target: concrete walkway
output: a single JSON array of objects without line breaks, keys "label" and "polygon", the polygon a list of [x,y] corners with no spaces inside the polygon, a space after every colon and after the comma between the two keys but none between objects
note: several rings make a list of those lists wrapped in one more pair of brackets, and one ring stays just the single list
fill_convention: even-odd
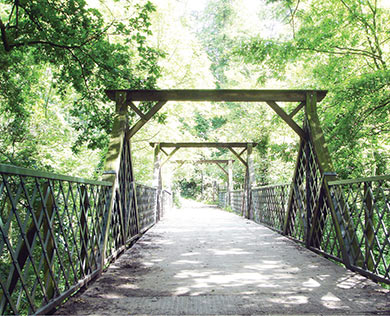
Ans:
[{"label": "concrete walkway", "polygon": [[145,234],[141,240],[124,254],[94,283],[82,295],[77,295],[67,302],[56,314],[107,314],[114,315],[156,314],[163,315],[266,314],[270,315],[335,314],[367,315],[372,314],[390,315],[390,294],[372,282],[329,261],[303,248],[286,238],[262,226],[216,208],[199,205],[172,211],[159,223]]}]

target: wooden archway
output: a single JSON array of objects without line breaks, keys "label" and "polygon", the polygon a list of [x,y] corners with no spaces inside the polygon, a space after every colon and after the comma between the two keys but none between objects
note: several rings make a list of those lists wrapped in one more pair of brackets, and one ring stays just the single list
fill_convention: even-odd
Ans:
[{"label": "wooden archway", "polygon": [[[308,221],[317,206],[310,203],[318,188],[319,176],[327,176],[330,180],[334,179],[331,160],[320,125],[316,110],[317,102],[321,101],[327,94],[327,90],[107,90],[106,94],[112,100],[116,102],[116,115],[105,169],[107,174],[105,179],[114,181],[119,167],[120,154],[124,145],[130,147],[130,140],[168,101],[179,101],[196,102],[207,101],[222,102],[226,101],[233,102],[265,102],[300,137],[301,143],[297,161],[297,165],[293,180],[295,187],[293,194],[299,196],[299,187],[307,185],[305,200],[309,211]],[[133,103],[138,101],[145,101],[156,102],[153,106],[145,113]],[[139,116],[139,120],[132,126],[128,126],[127,119],[127,112],[129,108]],[[298,103],[292,112],[288,113],[276,102],[287,102]],[[296,122],[294,117],[303,108],[305,112],[305,118],[303,123]],[[316,161],[304,158],[309,154],[312,147]],[[295,199],[291,197],[288,215],[295,213],[289,210],[298,207],[291,202]],[[290,216],[286,220],[286,229],[287,231]],[[312,173],[309,169],[317,169],[318,173]],[[252,214],[248,212],[246,217],[251,218]],[[252,176],[249,172],[248,179]],[[250,194],[247,201],[250,202]],[[313,167],[313,162],[317,162]]]}]

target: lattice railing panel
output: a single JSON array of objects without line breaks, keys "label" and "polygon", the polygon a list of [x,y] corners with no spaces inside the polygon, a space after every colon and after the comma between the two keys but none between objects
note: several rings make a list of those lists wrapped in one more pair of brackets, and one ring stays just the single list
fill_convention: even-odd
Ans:
[{"label": "lattice railing panel", "polygon": [[306,156],[305,145],[302,141],[300,148],[298,156],[298,161],[296,169],[296,174],[292,184],[291,200],[289,213],[289,217],[287,225],[287,234],[297,240],[304,241],[305,232],[306,214],[305,210],[306,208]]},{"label": "lattice railing panel", "polygon": [[324,187],[322,190],[319,199],[318,211],[314,215],[316,219],[311,228],[312,230],[310,237],[310,247],[318,251],[324,255],[333,259],[337,261],[342,262],[343,259],[342,254],[342,249],[338,239],[335,225],[332,216],[330,207],[329,202],[325,197]]},{"label": "lattice railing panel", "polygon": [[235,213],[241,215],[242,215],[242,211],[244,195],[244,191],[240,190],[236,191],[232,191],[231,194],[231,199],[232,199],[231,203],[231,207],[234,212]]},{"label": "lattice railing panel", "polygon": [[218,206],[222,208],[226,208],[228,204],[227,196],[227,192],[225,191],[219,191],[218,194]]},{"label": "lattice railing panel", "polygon": [[347,254],[349,258],[351,266],[362,270],[367,274],[379,280],[390,284],[390,176],[383,176],[364,179],[335,181],[329,183],[336,210],[340,211],[340,218],[345,230],[344,236]]},{"label": "lattice railing panel", "polygon": [[106,249],[105,258],[106,258],[106,262],[110,262],[125,245],[124,230],[122,210],[122,206],[119,200],[121,200],[119,190],[116,190],[113,207],[111,211],[111,217],[110,222],[108,228],[108,233]]},{"label": "lattice railing panel", "polygon": [[0,309],[2,314],[31,314],[40,311],[44,306],[49,307],[55,301],[62,300],[64,296],[80,287],[83,282],[101,269],[101,250],[103,235],[104,219],[109,207],[111,184],[106,182],[91,181],[45,173],[10,166],[0,165],[0,213],[1,217],[0,230],[0,286]]},{"label": "lattice railing panel", "polygon": [[280,232],[283,232],[284,222],[285,218],[288,204],[288,200],[290,184],[283,184],[279,185],[269,186],[258,188],[252,189],[252,199],[254,214],[254,220],[259,223],[262,223]]},{"label": "lattice railing panel", "polygon": [[160,212],[160,217],[163,217],[167,211],[171,209],[173,206],[173,198],[172,193],[166,190],[163,190],[162,193],[162,209]]},{"label": "lattice railing panel", "polygon": [[146,186],[139,184],[136,185],[137,199],[137,203],[139,215],[139,220],[140,230],[143,231],[148,228],[156,222],[156,217],[157,189]]},{"label": "lattice railing panel", "polygon": [[123,208],[123,212],[124,230],[126,242],[130,239],[138,234],[139,230],[137,221],[137,217],[135,204],[134,185],[134,178],[132,168],[132,163],[130,146],[130,142],[126,141],[127,137],[125,134],[125,141],[122,152],[121,159],[121,163],[118,176],[118,183],[121,194],[122,204]]}]

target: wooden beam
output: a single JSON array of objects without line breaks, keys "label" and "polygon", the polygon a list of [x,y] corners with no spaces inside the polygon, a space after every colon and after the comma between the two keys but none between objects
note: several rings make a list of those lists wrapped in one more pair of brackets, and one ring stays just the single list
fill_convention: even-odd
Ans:
[{"label": "wooden beam", "polygon": [[213,164],[213,163],[228,164],[229,162],[230,161],[235,161],[233,160],[176,160],[171,162],[176,163],[185,163],[202,164]]},{"label": "wooden beam", "polygon": [[[242,155],[247,149],[248,148],[244,148],[239,154],[239,156],[243,156]],[[248,145],[249,145],[249,144],[248,143]]]},{"label": "wooden beam", "polygon": [[[164,142],[158,143],[152,142],[148,144],[150,144],[153,148],[156,144],[160,144],[160,148],[176,147],[187,148],[246,148],[248,144],[248,142],[234,142],[230,143],[208,142],[204,142],[200,143],[196,142],[182,142],[174,143]],[[252,142],[250,143],[253,147],[257,146],[257,143]]]},{"label": "wooden beam", "polygon": [[128,139],[135,135],[154,115],[155,114],[159,111],[166,102],[167,101],[160,101],[152,107],[147,114],[144,115],[144,118],[141,118],[136,124],[131,127],[128,133],[127,139]]},{"label": "wooden beam", "polygon": [[302,101],[288,116],[292,119],[301,109],[305,106],[306,102]]},{"label": "wooden beam", "polygon": [[133,102],[129,101],[127,101],[127,103],[133,111],[134,111],[138,114],[140,118],[147,121],[146,117],[145,116],[141,110],[139,109],[138,108]]},{"label": "wooden beam", "polygon": [[166,151],[161,148],[160,149],[166,156],[170,156],[169,155]]},{"label": "wooden beam", "polygon": [[229,175],[227,170],[226,172],[226,169],[222,167],[219,163],[216,163],[216,165],[228,176]]},{"label": "wooden beam", "polygon": [[115,92],[126,92],[127,100],[130,101],[212,101],[246,102],[262,102],[273,101],[296,102],[306,101],[306,93],[312,91],[317,93],[318,101],[322,100],[326,96],[327,90],[259,90],[242,90],[234,89],[230,90],[224,89],[216,90],[212,89],[208,90],[189,89],[181,90],[107,90],[105,91],[107,95],[111,100],[115,100]]},{"label": "wooden beam", "polygon": [[227,148],[242,162],[247,168],[247,164],[246,161],[242,159],[242,158],[233,148],[229,147]]},{"label": "wooden beam", "polygon": [[302,139],[306,139],[306,135],[302,128],[297,125],[282,108],[279,107],[279,106],[276,102],[272,101],[268,101],[267,103],[283,120],[299,135]]}]

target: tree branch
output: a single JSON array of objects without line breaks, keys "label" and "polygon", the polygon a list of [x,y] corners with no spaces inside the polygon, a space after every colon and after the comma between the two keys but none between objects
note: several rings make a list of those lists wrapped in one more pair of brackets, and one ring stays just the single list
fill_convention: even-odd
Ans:
[{"label": "tree branch", "polygon": [[9,45],[8,38],[7,39],[6,29],[0,17],[0,22],[1,36],[4,48],[8,53],[11,49]]},{"label": "tree branch", "polygon": [[82,47],[78,45],[73,45],[71,46],[59,44],[48,41],[38,40],[34,40],[36,41],[33,41],[18,43],[11,44],[10,47],[11,49],[16,47],[27,46],[37,45],[38,44],[47,45],[59,48],[66,49],[78,49]]},{"label": "tree branch", "polygon": [[[336,51],[321,49],[312,48],[304,47],[298,47],[297,49],[301,50],[312,51],[320,53],[334,54],[337,55],[346,55],[350,54],[353,55],[364,56],[372,58],[377,58],[379,57],[369,52],[363,50],[359,50],[346,48],[337,48],[341,50],[345,49],[344,50],[346,51]],[[336,48],[338,47],[333,47]]]},{"label": "tree branch", "polygon": [[388,100],[382,104],[379,105],[371,109],[365,111],[364,116],[358,121],[360,124],[364,122],[368,116],[372,115],[371,114],[379,109],[386,107],[389,103],[390,105],[390,99]]}]

